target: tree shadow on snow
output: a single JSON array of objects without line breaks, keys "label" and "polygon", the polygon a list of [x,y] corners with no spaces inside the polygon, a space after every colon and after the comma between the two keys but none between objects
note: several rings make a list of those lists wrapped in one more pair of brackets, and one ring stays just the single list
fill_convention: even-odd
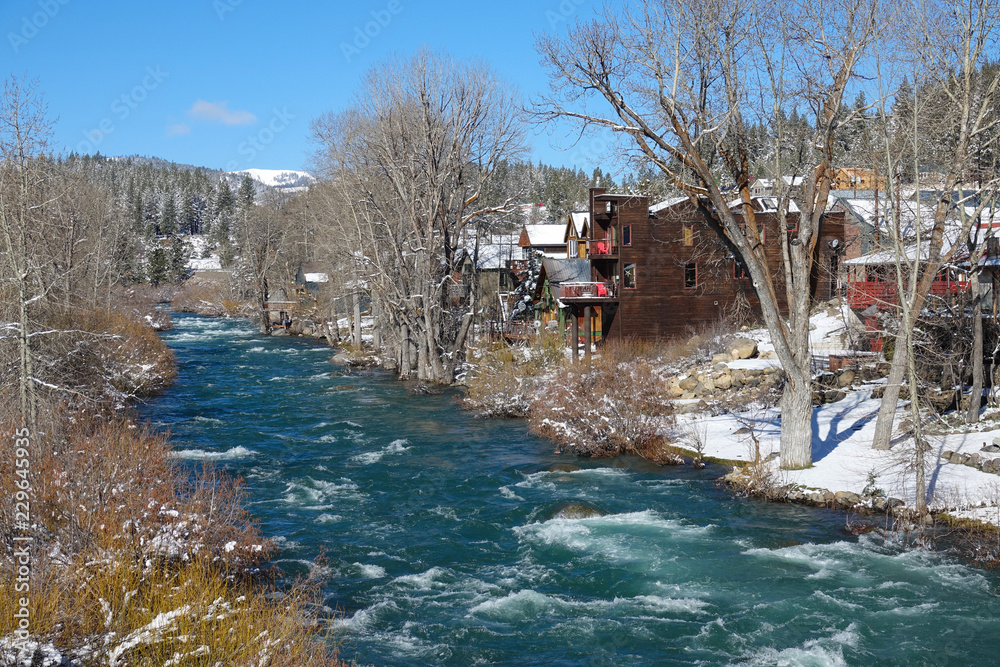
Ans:
[{"label": "tree shadow on snow", "polygon": [[842,407],[830,420],[829,429],[825,437],[819,435],[819,429],[818,414],[821,408],[826,408],[825,412],[829,415],[829,409],[832,404],[813,408],[812,419],[813,438],[812,451],[814,463],[822,460],[835,450],[837,446],[876,418],[878,413],[877,409],[858,419],[847,418],[847,414],[856,409],[857,405],[852,401],[845,405],[846,401],[841,401]]}]

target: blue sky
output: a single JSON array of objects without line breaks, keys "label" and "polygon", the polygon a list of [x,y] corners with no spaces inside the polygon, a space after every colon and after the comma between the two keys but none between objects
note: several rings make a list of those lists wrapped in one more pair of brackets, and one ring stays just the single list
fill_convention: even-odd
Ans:
[{"label": "blue sky", "polygon": [[[534,33],[565,29],[569,21],[593,16],[594,0],[517,0],[489,3],[445,1],[387,0],[348,2],[309,0],[282,4],[257,0],[173,0],[169,2],[140,2],[120,0],[3,0],[0,4],[2,34],[0,74],[36,77],[54,121],[54,148],[112,155],[152,155],[179,162],[232,170],[252,168],[299,169],[308,167],[309,121],[325,111],[346,107],[362,74],[394,52],[411,53],[424,44],[459,58],[482,57],[529,98],[548,87],[534,47]],[[535,160],[590,169],[597,164],[593,141],[566,150],[567,140],[534,130],[529,133]]]}]

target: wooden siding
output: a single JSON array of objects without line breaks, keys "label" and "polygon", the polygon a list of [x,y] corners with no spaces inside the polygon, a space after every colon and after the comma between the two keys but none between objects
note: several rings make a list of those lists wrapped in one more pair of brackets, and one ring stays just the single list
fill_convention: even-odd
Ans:
[{"label": "wooden siding", "polygon": [[[610,257],[590,255],[593,281],[609,280],[624,285],[623,269],[626,264],[636,264],[636,288],[620,289],[617,308],[606,306],[603,319],[604,337],[611,338],[665,339],[685,336],[728,315],[737,301],[744,298],[759,313],[759,305],[750,280],[737,278],[741,271],[729,250],[690,202],[683,202],[651,215],[646,197],[612,197],[599,188],[591,191],[591,239],[603,239],[613,229],[612,236],[619,240],[622,225],[631,225],[631,246],[617,246],[617,254]],[[782,273],[779,220],[775,213],[757,213],[756,220],[764,226],[766,256],[772,275],[780,276],[776,286],[779,309],[787,313]],[[817,270],[812,291],[819,298],[829,298],[832,285],[828,271],[819,268],[835,251],[828,241],[843,234],[842,217],[839,225],[825,229],[818,247]],[[697,285],[692,288],[685,288],[686,265],[697,263]],[[688,238],[690,245],[685,245],[685,227],[689,227]],[[615,213],[607,212],[609,200]]]}]

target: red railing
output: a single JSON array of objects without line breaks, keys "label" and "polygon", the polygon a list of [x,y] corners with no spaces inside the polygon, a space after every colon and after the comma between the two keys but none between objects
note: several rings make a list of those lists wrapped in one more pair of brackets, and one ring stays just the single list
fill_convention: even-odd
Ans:
[{"label": "red railing", "polygon": [[854,309],[863,310],[873,305],[884,308],[897,303],[897,293],[896,284],[878,281],[847,282],[847,300],[850,308]]},{"label": "red railing", "polygon": [[932,283],[931,290],[931,295],[942,296],[953,295],[958,294],[967,290],[969,286],[969,281],[951,280],[937,280]]},{"label": "red railing", "polygon": [[575,283],[563,283],[559,285],[561,299],[598,298],[614,298],[616,294],[615,284],[611,282],[577,282]]},{"label": "red railing", "polygon": [[600,240],[592,240],[588,241],[588,251],[590,256],[618,255],[618,247],[609,239],[602,239]]},{"label": "red railing", "polygon": [[[848,281],[847,286],[847,300],[850,308],[862,310],[874,305],[879,308],[887,308],[898,304],[896,283],[877,281]],[[967,290],[970,282],[961,280],[935,280],[931,286],[930,294],[934,296],[949,296],[958,294]]]}]

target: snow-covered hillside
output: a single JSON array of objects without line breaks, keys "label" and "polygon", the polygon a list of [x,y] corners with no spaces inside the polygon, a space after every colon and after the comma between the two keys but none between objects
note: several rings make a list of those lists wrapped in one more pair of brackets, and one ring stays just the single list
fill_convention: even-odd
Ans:
[{"label": "snow-covered hillside", "polygon": [[241,177],[245,174],[265,185],[286,192],[294,192],[303,190],[317,181],[312,175],[304,171],[260,169],[249,169],[241,171],[227,173]]}]

